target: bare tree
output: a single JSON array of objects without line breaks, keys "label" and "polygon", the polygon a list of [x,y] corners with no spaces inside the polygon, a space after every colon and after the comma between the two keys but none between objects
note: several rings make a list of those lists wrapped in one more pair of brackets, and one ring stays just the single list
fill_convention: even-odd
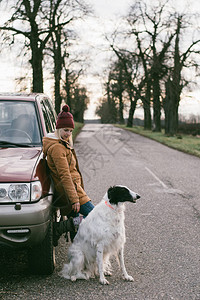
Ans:
[{"label": "bare tree", "polygon": [[[46,48],[50,38],[54,36],[53,43],[54,58],[60,60],[60,56],[61,48],[60,47],[62,29],[76,18],[81,10],[85,13],[86,9],[83,2],[81,3],[77,0],[36,0],[18,0],[12,8],[14,12],[11,17],[0,29],[3,33],[5,39],[8,39],[8,35],[10,34],[10,44],[16,43],[16,37],[21,36],[24,38],[23,43],[23,47],[27,49],[27,51],[31,53],[31,57],[30,61],[32,69],[32,92],[43,92],[43,65],[44,49]],[[60,62],[56,61],[55,66],[57,76],[56,81],[60,78]],[[6,0],[2,0],[0,4],[5,4]]]},{"label": "bare tree", "polygon": [[133,117],[136,107],[138,99],[142,99],[143,98],[141,92],[144,83],[143,81],[138,84],[136,83],[137,73],[136,71],[138,67],[138,61],[133,59],[137,57],[133,55],[132,54],[130,59],[130,54],[126,51],[119,49],[118,49],[112,45],[111,46],[111,47],[114,52],[117,56],[123,67],[125,74],[125,85],[127,93],[129,97],[130,105],[129,114],[127,123],[127,127],[132,127],[133,123]]},{"label": "bare tree", "polygon": [[84,87],[79,86],[81,85],[76,85],[74,88],[73,98],[73,103],[72,107],[73,111],[73,114],[75,121],[83,123],[84,121],[84,113],[87,107],[89,102],[89,98],[87,94],[87,89]]},{"label": "bare tree", "polygon": [[[46,8],[46,2],[42,0],[33,1],[29,0],[20,0],[11,8],[15,10],[13,14],[9,20],[0,28],[6,36],[10,32],[11,44],[16,42],[15,38],[20,35],[24,37],[24,47],[31,50],[31,57],[30,61],[32,68],[33,79],[32,90],[35,92],[43,92],[43,69],[42,65],[43,57],[43,52],[46,45],[51,35],[53,29],[50,24],[47,20],[45,15],[49,10],[50,14],[55,14],[61,0],[57,0],[57,5],[54,6],[50,5]],[[21,22],[20,27],[19,27],[18,23]],[[48,3],[52,4],[51,1]],[[4,37],[7,38],[7,36]]]},{"label": "bare tree", "polygon": [[101,99],[100,103],[97,108],[96,110],[96,114],[99,116],[100,116],[102,124],[103,123],[117,123],[118,119],[117,116],[118,114],[117,107],[115,99],[115,94],[112,89],[113,87],[113,75],[112,70],[110,70],[108,76],[108,78],[104,85],[105,89],[105,94],[103,99]]},{"label": "bare tree", "polygon": [[150,116],[150,103],[151,91],[152,89],[153,105],[153,109],[154,131],[161,131],[161,98],[160,81],[167,73],[168,69],[166,65],[168,57],[168,51],[176,32],[172,25],[174,21],[170,13],[168,13],[166,5],[168,1],[165,2],[161,2],[157,5],[148,6],[143,2],[136,2],[131,8],[127,19],[131,27],[129,35],[135,36],[138,49],[138,55],[141,60],[144,74],[143,82],[145,82],[145,100],[143,104],[145,112],[145,118],[147,118],[145,122],[145,127],[149,129],[151,125]]},{"label": "bare tree", "polygon": [[161,114],[161,98],[160,81],[167,73],[166,63],[168,56],[168,50],[175,35],[175,30],[169,26],[172,25],[171,14],[167,15],[165,8],[166,3],[161,3],[157,6],[148,7],[144,2],[139,1],[130,7],[130,11],[126,18],[129,25],[129,29],[126,29],[125,34],[127,41],[127,45],[135,45],[134,50],[129,50],[128,47],[119,49],[113,45],[111,46],[118,58],[122,61],[127,77],[127,85],[131,104],[130,107],[128,122],[128,126],[132,126],[133,116],[136,106],[136,104],[139,99],[142,101],[144,110],[144,129],[151,129],[152,125],[151,116],[151,100],[153,102],[154,130],[159,131],[161,130],[161,122],[160,118]]},{"label": "bare tree", "polygon": [[165,133],[169,135],[173,135],[177,133],[178,129],[178,109],[180,101],[180,96],[183,88],[189,84],[184,78],[182,73],[184,68],[189,68],[194,66],[197,68],[199,66],[195,60],[190,60],[190,57],[194,54],[199,56],[200,52],[196,47],[200,42],[200,39],[196,39],[192,41],[185,51],[181,53],[180,46],[181,31],[188,26],[188,22],[186,26],[184,19],[184,15],[177,15],[177,26],[175,44],[174,49],[173,62],[173,66],[170,71],[168,79],[165,85],[166,89],[166,95],[164,100],[165,120]]},{"label": "bare tree", "polygon": [[[73,59],[69,56],[65,57],[64,70],[64,75],[63,84],[61,88],[61,97],[70,107],[70,109],[74,116],[75,121],[79,122],[83,122],[84,114],[84,113],[88,106],[89,102],[88,92],[86,87],[81,84],[80,83],[81,75],[84,74],[84,70],[83,63],[80,58],[75,58]],[[78,65],[79,69],[77,70],[73,69],[73,65]]]},{"label": "bare tree", "polygon": [[112,64],[110,68],[110,91],[112,95],[112,98],[115,99],[117,106],[117,111],[118,117],[117,115],[117,120],[120,124],[124,124],[124,117],[123,113],[124,107],[124,92],[126,89],[126,76],[122,62],[119,60],[118,60]]},{"label": "bare tree", "polygon": [[[73,29],[66,26],[73,21],[84,17],[91,12],[90,8],[83,2],[75,1],[70,2],[68,7],[66,10],[66,3],[64,0],[60,5],[58,10],[56,14],[51,17],[54,30],[51,35],[51,39],[49,41],[48,53],[51,55],[52,54],[54,65],[54,80],[55,104],[55,108],[57,113],[59,113],[62,100],[61,84],[63,69],[65,74],[66,80],[67,85],[67,77],[66,77],[68,73],[65,66],[66,64],[66,60],[69,60],[70,53],[70,43],[79,37]],[[73,16],[70,20],[69,18],[70,13]],[[69,22],[66,21],[69,20]]]}]

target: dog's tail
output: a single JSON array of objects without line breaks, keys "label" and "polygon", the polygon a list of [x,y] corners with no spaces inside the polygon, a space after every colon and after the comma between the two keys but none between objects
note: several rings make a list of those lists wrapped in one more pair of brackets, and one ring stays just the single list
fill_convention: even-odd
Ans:
[{"label": "dog's tail", "polygon": [[62,271],[58,274],[61,276],[67,279],[71,279],[73,281],[80,277],[80,272],[81,274],[84,269],[84,256],[82,252],[74,249],[74,251],[75,252],[69,251],[73,249],[69,249],[68,256],[69,254],[69,263],[65,264],[64,265]]},{"label": "dog's tail", "polygon": [[63,268],[59,273],[60,276],[65,278],[67,279],[71,279],[72,264],[70,263],[68,264],[64,264]]}]

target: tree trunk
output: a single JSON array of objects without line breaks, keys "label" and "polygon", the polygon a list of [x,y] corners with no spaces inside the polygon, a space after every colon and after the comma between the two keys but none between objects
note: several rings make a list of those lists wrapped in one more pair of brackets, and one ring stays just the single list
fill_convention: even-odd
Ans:
[{"label": "tree trunk", "polygon": [[174,115],[176,116],[174,116],[175,120],[175,133],[179,132],[178,131],[178,122],[179,124],[178,110],[180,99],[180,95],[178,101],[177,98],[175,104],[176,102],[175,113]]},{"label": "tree trunk", "polygon": [[129,111],[129,115],[127,123],[127,127],[132,127],[133,125],[133,116],[136,108],[137,100],[133,100],[131,97],[130,102],[131,100],[131,106]]},{"label": "tree trunk", "polygon": [[52,36],[54,59],[54,84],[55,102],[55,109],[57,114],[59,114],[61,105],[62,99],[60,92],[61,70],[62,72],[62,62],[61,43],[61,33],[59,27],[56,32],[55,30],[55,41]]},{"label": "tree trunk", "polygon": [[178,19],[177,26],[177,30],[175,42],[174,62],[174,66],[172,74],[172,80],[169,78],[166,84],[166,99],[164,107],[165,107],[165,133],[172,136],[177,133],[178,129],[178,109],[180,100],[180,96],[182,88],[180,83],[181,81],[181,71],[183,64],[181,61],[179,50],[179,38],[181,26],[181,21],[179,17]]},{"label": "tree trunk", "polygon": [[65,69],[65,84],[66,98],[66,102],[69,106],[71,109],[71,84],[69,76],[69,70],[67,69]]},{"label": "tree trunk", "polygon": [[120,124],[124,124],[123,110],[124,108],[122,94],[120,94],[119,101],[119,122]]},{"label": "tree trunk", "polygon": [[147,130],[151,130],[152,126],[151,113],[150,105],[151,93],[151,82],[149,81],[147,81],[146,91],[145,96],[145,100],[143,101],[144,115],[144,129]]},{"label": "tree trunk", "polygon": [[154,78],[153,81],[153,110],[154,110],[153,114],[154,126],[153,130],[157,132],[160,132],[161,130],[161,110],[160,95],[160,91],[159,78]]},{"label": "tree trunk", "polygon": [[123,100],[123,89],[124,91],[123,83],[122,68],[120,64],[119,77],[118,77],[119,93],[119,122],[120,124],[124,124],[123,109],[124,109]]},{"label": "tree trunk", "polygon": [[175,136],[173,135],[177,133],[178,126],[177,125],[178,120],[177,117],[178,112],[176,102],[175,88],[173,83],[170,78],[169,78],[165,85],[166,92],[166,96],[164,102],[165,121],[165,134],[171,136]]},{"label": "tree trunk", "polygon": [[32,75],[33,73],[32,82],[32,92],[44,93],[43,92],[43,66],[42,68],[43,55],[42,50],[39,49],[37,45],[38,41],[33,38],[30,44],[32,52],[32,57],[30,61],[32,68]]},{"label": "tree trunk", "polygon": [[[60,111],[61,103],[62,102],[62,98],[60,94],[60,76],[59,72],[58,72],[54,74],[55,81],[54,85],[55,99],[55,108],[57,115]],[[56,62],[55,64],[55,70],[56,68]]]},{"label": "tree trunk", "polygon": [[[32,57],[32,72],[33,76],[32,87],[32,92],[41,93],[43,93],[43,76],[42,59],[43,61],[42,54],[39,58],[38,55],[33,54]],[[36,55],[36,60],[35,58]]]},{"label": "tree trunk", "polygon": [[29,16],[31,29],[30,38],[30,45],[32,56],[30,63],[31,63],[32,67],[32,72],[33,76],[32,81],[32,91],[34,92],[43,93],[43,69],[42,65],[43,59],[43,49],[44,49],[41,45],[39,38],[39,33],[38,26],[36,22],[36,18],[31,15],[29,11],[29,6],[28,4],[24,4],[26,9],[27,15]]}]

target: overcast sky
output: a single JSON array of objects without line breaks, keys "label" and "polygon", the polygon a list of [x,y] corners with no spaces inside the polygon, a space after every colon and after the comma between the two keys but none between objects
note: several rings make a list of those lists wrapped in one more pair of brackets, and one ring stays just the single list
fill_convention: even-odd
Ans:
[{"label": "overcast sky", "polygon": [[103,18],[107,18],[112,17],[115,15],[121,14],[125,13],[129,6],[133,1],[131,0],[87,0],[88,3],[91,3],[93,6],[95,10],[96,15]]},{"label": "overcast sky", "polygon": [[[120,26],[119,17],[126,14],[130,5],[135,1],[132,0],[84,0],[93,6],[96,17],[91,18],[84,21],[79,28],[79,33],[83,38],[80,46],[88,48],[88,51],[91,51],[91,65],[90,69],[94,73],[98,70],[102,70],[107,66],[109,62],[107,59],[109,53],[106,52],[109,46],[105,44],[105,40],[103,37],[106,32],[112,31],[113,27]],[[8,91],[9,92],[15,91],[15,85],[14,78],[19,75],[20,69],[15,67],[16,58],[14,53],[7,53],[2,57],[0,55],[0,66],[1,70],[0,75],[0,92]],[[102,95],[102,83],[99,78],[90,75],[84,80],[91,93],[91,104],[86,116],[90,118],[94,116],[95,104]],[[171,0],[171,3],[181,11],[186,9],[200,12],[199,0]],[[47,87],[45,91],[49,95],[49,88]],[[145,0],[148,2],[152,3],[152,0]],[[5,12],[1,12],[1,16],[3,16]],[[199,115],[200,113],[200,107],[197,107],[197,111],[199,108]]]}]

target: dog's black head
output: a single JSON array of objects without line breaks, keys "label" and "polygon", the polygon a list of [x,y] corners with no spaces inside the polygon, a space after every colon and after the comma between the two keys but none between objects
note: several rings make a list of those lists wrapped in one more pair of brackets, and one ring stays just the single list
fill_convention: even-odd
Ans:
[{"label": "dog's black head", "polygon": [[124,186],[116,185],[117,186],[110,187],[107,192],[109,200],[109,202],[113,204],[117,204],[120,202],[126,202],[126,201],[135,203],[138,198],[139,200],[140,196],[132,191],[128,188]]}]

